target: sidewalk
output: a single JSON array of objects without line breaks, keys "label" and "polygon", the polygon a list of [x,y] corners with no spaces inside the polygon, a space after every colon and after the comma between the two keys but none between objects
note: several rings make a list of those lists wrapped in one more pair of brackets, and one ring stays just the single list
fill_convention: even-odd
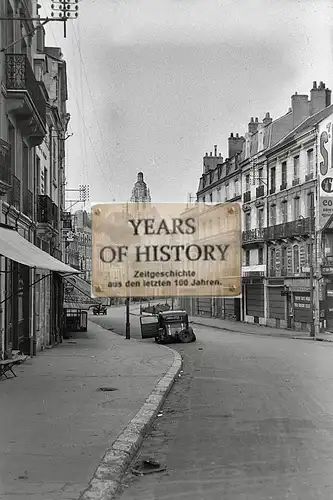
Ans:
[{"label": "sidewalk", "polygon": [[241,322],[237,322],[215,318],[210,318],[198,316],[189,316],[189,320],[194,324],[215,328],[231,332],[253,335],[290,338],[295,339],[324,341],[329,342],[333,342],[333,333],[328,332],[322,333],[314,339],[309,336],[309,333],[263,326]]},{"label": "sidewalk", "polygon": [[[87,487],[104,455],[144,404],[156,385],[175,363],[175,353],[151,342],[128,340],[89,322],[89,334],[77,334],[79,338],[66,341],[57,347],[38,354],[36,358],[30,359],[16,369],[17,378],[0,379],[0,500],[76,500]],[[100,391],[101,387],[115,388],[112,392]]]}]

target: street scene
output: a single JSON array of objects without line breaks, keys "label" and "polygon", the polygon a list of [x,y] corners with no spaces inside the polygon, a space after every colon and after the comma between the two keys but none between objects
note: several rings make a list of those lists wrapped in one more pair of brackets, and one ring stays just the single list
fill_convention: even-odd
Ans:
[{"label": "street scene", "polygon": [[332,451],[333,447],[333,198],[332,7],[327,0],[300,3],[292,0],[240,2],[144,0],[118,2],[105,0],[0,0],[0,500],[327,500],[333,497]]}]

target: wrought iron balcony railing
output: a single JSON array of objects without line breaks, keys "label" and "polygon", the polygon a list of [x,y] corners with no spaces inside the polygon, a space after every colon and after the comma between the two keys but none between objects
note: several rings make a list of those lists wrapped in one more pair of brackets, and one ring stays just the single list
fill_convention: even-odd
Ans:
[{"label": "wrought iron balcony railing", "polygon": [[305,218],[293,221],[272,226],[266,227],[265,238],[266,240],[270,240],[288,238],[309,234],[310,234],[311,230],[311,226],[312,218]]},{"label": "wrought iron balcony railing", "polygon": [[38,196],[37,217],[37,222],[47,224],[53,225],[53,204],[52,200],[49,196],[45,195],[40,195]]},{"label": "wrought iron balcony railing", "polygon": [[46,121],[46,101],[41,88],[41,84],[36,79],[35,75],[28,58],[25,54],[6,54],[6,87],[8,91],[25,91],[29,94],[30,98],[38,113],[44,125]]},{"label": "wrought iron balcony railing", "polygon": [[12,179],[12,187],[10,191],[9,197],[9,201],[10,205],[14,206],[17,210],[21,211],[21,183],[19,179],[15,176],[13,174]]},{"label": "wrought iron balcony railing", "polygon": [[264,241],[265,240],[265,236],[266,228],[255,228],[257,229],[252,229],[244,231],[243,230],[242,237],[243,244],[254,242]]}]

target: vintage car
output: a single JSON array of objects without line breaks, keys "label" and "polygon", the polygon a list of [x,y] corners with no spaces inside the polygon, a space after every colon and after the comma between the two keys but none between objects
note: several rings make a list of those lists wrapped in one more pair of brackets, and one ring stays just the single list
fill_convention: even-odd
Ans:
[{"label": "vintage car", "polygon": [[185,343],[194,342],[197,340],[193,330],[189,325],[188,314],[183,310],[170,310],[168,311],[164,311],[154,315],[145,316],[145,315],[140,316],[141,335],[143,339],[154,338],[156,343],[180,342]]},{"label": "vintage car", "polygon": [[101,315],[99,314],[107,315],[107,309],[105,305],[101,304],[97,304],[93,307],[92,312],[93,310],[93,315]]}]

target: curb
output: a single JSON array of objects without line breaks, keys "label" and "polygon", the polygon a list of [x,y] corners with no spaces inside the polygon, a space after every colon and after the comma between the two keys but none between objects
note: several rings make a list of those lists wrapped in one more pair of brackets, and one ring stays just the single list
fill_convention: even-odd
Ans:
[{"label": "curb", "polygon": [[113,500],[120,486],[122,478],[127,468],[139,449],[146,432],[158,414],[180,371],[182,366],[182,358],[179,353],[165,346],[160,346],[173,352],[173,362],[171,366],[158,382],[150,395],[141,408],[105,454],[89,484],[88,488],[80,495],[79,500]]},{"label": "curb", "polygon": [[333,339],[326,339],[321,337],[315,338],[300,336],[289,334],[274,333],[268,334],[270,333],[254,332],[244,332],[230,329],[230,328],[216,326],[198,322],[192,320],[191,323],[197,325],[210,328],[217,329],[223,331],[234,333],[238,333],[242,335],[254,335],[264,337],[282,338],[302,340],[311,341],[318,341],[332,343]]}]

